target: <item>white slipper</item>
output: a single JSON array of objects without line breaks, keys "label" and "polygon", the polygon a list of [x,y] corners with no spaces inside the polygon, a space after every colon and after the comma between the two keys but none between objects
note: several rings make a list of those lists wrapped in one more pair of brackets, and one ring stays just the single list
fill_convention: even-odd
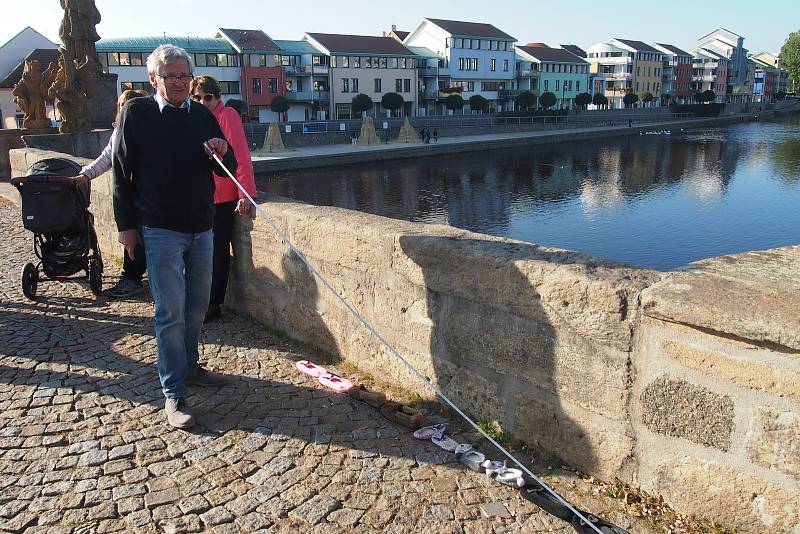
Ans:
[{"label": "white slipper", "polygon": [[509,468],[505,467],[490,474],[487,469],[487,473],[491,478],[505,485],[517,488],[522,488],[525,484],[522,471],[516,468]]},{"label": "white slipper", "polygon": [[463,444],[459,444],[455,450],[453,451],[456,455],[463,454],[471,450],[473,450],[473,446],[470,444],[465,443]]}]

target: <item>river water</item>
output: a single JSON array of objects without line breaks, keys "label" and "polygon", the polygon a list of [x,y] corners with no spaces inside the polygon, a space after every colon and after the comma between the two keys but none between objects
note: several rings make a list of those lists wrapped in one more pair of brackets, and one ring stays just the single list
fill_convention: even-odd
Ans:
[{"label": "river water", "polygon": [[671,135],[645,135],[424,158],[274,173],[257,177],[259,190],[319,205],[331,205],[405,220],[445,224],[472,231],[585,252],[603,258],[661,270],[673,270],[695,260],[720,255],[800,243],[800,118],[742,124],[725,127],[671,132]]}]

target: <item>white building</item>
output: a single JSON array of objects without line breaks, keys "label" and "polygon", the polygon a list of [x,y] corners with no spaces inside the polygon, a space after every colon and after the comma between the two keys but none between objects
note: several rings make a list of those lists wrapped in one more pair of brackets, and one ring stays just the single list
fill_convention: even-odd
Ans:
[{"label": "white building", "polygon": [[[490,24],[424,18],[403,41],[406,46],[426,48],[440,57],[435,76],[425,77],[425,86],[421,93],[424,99],[419,105],[430,113],[444,113],[444,107],[439,101],[450,94],[460,94],[466,103],[472,95],[481,95],[488,101],[490,111],[501,111],[513,108],[512,82],[515,78],[515,56],[514,47],[516,39]],[[439,91],[431,92],[429,85],[435,83]]]},{"label": "white building", "polygon": [[723,56],[727,61],[727,78],[725,82],[725,90],[722,94],[723,101],[748,101],[745,87],[747,80],[747,51],[744,47],[744,37],[723,28],[718,28],[712,32],[699,38],[697,42],[697,48],[704,49]]}]

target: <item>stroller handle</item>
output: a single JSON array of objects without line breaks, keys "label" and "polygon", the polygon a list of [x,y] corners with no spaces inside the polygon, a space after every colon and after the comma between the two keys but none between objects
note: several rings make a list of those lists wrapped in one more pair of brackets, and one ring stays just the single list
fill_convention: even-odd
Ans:
[{"label": "stroller handle", "polygon": [[49,175],[31,175],[31,176],[12,178],[10,182],[15,186],[23,185],[27,183],[65,183],[69,184],[73,183],[72,177]]}]

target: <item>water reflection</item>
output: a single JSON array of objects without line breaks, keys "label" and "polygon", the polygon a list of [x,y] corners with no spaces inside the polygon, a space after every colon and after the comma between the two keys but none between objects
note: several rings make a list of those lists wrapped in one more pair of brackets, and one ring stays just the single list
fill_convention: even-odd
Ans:
[{"label": "water reflection", "polygon": [[289,197],[320,205],[333,205],[411,221],[447,224],[464,229],[588,252],[602,257],[660,269],[671,269],[701,258],[727,253],[798,243],[800,191],[800,121],[752,123],[700,131],[675,132],[670,136],[647,135],[429,158],[407,161],[382,162],[259,176],[259,188],[271,194]]}]

